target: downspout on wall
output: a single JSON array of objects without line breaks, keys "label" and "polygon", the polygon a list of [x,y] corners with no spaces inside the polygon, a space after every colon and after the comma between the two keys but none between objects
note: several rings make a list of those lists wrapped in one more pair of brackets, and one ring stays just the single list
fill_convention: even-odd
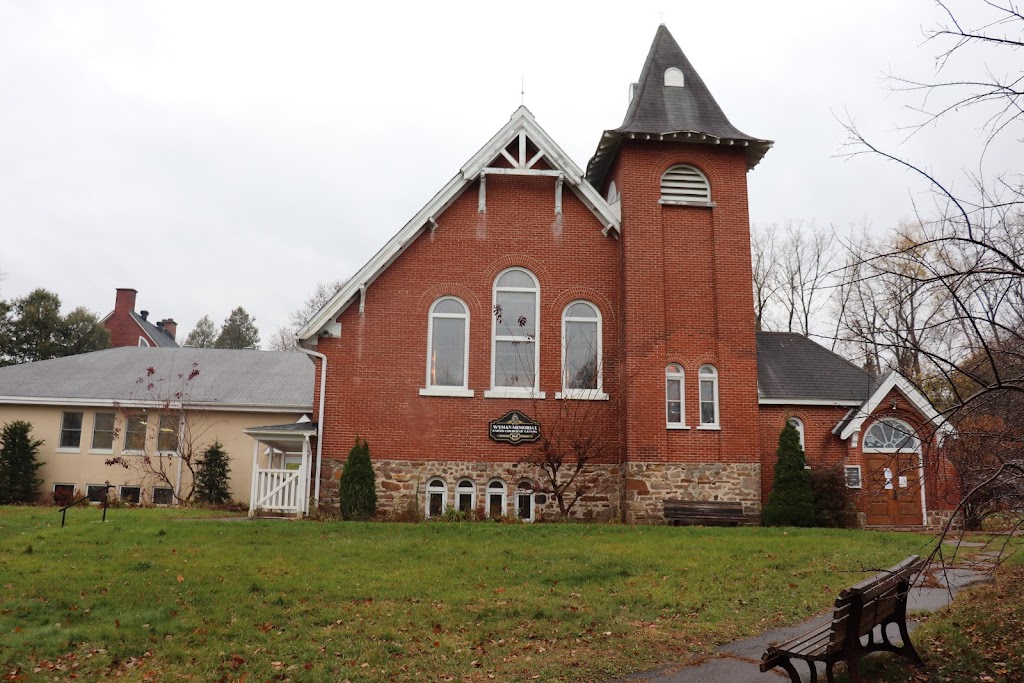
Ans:
[{"label": "downspout on wall", "polygon": [[320,371],[319,404],[317,427],[316,466],[316,476],[314,486],[314,504],[319,508],[320,496],[320,487],[322,467],[322,451],[324,422],[327,358],[324,354],[305,348],[297,341],[297,348],[307,355],[320,359],[321,363]]}]

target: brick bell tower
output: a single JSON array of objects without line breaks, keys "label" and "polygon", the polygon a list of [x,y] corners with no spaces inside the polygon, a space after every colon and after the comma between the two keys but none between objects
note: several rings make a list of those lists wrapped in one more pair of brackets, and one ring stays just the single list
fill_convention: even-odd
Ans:
[{"label": "brick bell tower", "polygon": [[631,98],[622,126],[604,132],[596,153],[588,164],[587,177],[621,215],[621,335],[625,360],[620,381],[626,392],[621,419],[625,441],[623,493],[626,521],[659,521],[664,499],[741,501],[750,516],[760,513],[757,367],[746,176],[773,144],[747,135],[733,127],[665,25],[659,27],[638,81],[630,87]]}]

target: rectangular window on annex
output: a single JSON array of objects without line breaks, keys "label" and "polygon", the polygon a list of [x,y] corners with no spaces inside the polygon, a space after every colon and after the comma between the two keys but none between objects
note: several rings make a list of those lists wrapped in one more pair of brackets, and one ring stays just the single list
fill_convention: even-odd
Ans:
[{"label": "rectangular window on annex", "polygon": [[125,432],[124,451],[145,451],[148,420],[147,422],[147,415],[140,413],[134,413],[127,416],[125,423]]},{"label": "rectangular window on annex", "polygon": [[158,450],[162,452],[177,452],[179,445],[179,434],[181,423],[181,415],[161,415],[159,423]]},{"label": "rectangular window on annex", "polygon": [[112,451],[114,439],[116,417],[115,413],[96,413],[94,419],[94,424],[91,450],[108,452]]},{"label": "rectangular window on annex", "polygon": [[79,450],[80,448],[83,418],[83,412],[63,412],[59,443],[59,449],[68,449]]}]

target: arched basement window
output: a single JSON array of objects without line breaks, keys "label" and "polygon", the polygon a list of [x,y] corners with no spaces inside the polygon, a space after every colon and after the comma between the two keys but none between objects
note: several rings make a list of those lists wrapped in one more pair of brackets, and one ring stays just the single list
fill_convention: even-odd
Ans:
[{"label": "arched basement window", "polygon": [[447,503],[446,499],[447,489],[444,480],[437,478],[433,478],[429,480],[427,487],[427,503],[426,516],[430,518],[442,515]]},{"label": "arched basement window", "polygon": [[487,498],[486,513],[487,517],[494,519],[499,518],[505,515],[506,505],[506,487],[504,482],[500,480],[492,480],[487,487]]},{"label": "arched basement window", "polygon": [[534,489],[532,483],[528,481],[522,481],[518,483],[516,491],[516,515],[522,522],[534,522]]},{"label": "arched basement window", "polygon": [[470,480],[464,479],[458,482],[456,493],[456,501],[459,512],[473,513],[476,507],[476,491],[474,483]]},{"label": "arched basement window", "polygon": [[668,169],[661,178],[661,195],[660,204],[694,204],[707,206],[711,204],[710,187],[707,177],[698,169],[689,165],[677,165]]}]

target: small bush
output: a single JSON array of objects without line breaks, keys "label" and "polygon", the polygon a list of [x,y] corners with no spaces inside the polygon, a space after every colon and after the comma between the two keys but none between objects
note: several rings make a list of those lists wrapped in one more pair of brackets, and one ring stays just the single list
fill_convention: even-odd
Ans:
[{"label": "small bush", "polygon": [[441,515],[435,518],[437,521],[448,522],[459,522],[476,521],[477,517],[475,511],[463,511],[453,506],[448,506]]},{"label": "small bush", "polygon": [[816,526],[832,528],[851,528],[856,526],[857,511],[854,505],[850,490],[846,485],[844,469],[839,465],[811,469],[810,481],[814,503]]},{"label": "small bush", "polygon": [[763,521],[766,526],[785,526],[812,527],[815,523],[815,510],[809,475],[805,467],[805,459],[798,432],[794,426],[787,422],[780,435],[774,474],[773,487],[763,513]]},{"label": "small bush", "polygon": [[32,438],[31,432],[32,428],[31,423],[19,420],[5,424],[0,431],[0,504],[21,503],[28,503],[36,500],[42,479],[36,477],[36,472],[44,463],[37,461],[39,447],[45,442]]},{"label": "small bush", "polygon": [[202,460],[197,463],[196,482],[195,490],[197,501],[204,504],[215,505],[222,505],[228,503],[231,499],[229,487],[230,457],[219,441],[216,441],[204,451]]},{"label": "small bush", "polygon": [[377,499],[376,495],[375,476],[371,463],[369,447],[366,441],[356,437],[356,441],[350,452],[339,483],[340,511],[343,520],[365,520],[371,518],[376,512]]}]

